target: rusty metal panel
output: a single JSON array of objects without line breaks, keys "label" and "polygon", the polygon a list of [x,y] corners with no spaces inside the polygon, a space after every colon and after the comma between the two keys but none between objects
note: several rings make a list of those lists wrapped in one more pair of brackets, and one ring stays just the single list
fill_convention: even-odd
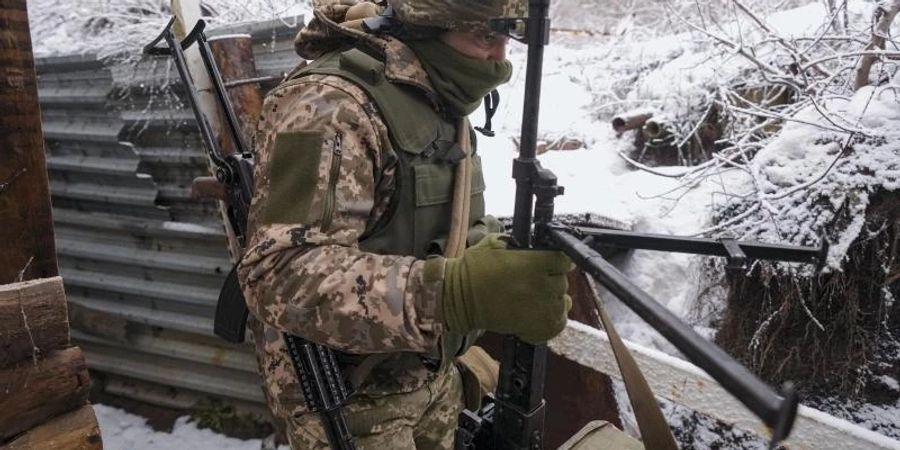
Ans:
[{"label": "rusty metal panel", "polygon": [[[171,63],[164,58],[146,59],[135,65],[106,64],[92,55],[39,58],[37,66],[58,256],[70,306],[74,339],[84,350],[90,368],[111,380],[110,391],[145,398],[147,389],[121,388],[132,382],[184,390],[186,399],[200,394],[262,407],[263,399],[251,345],[230,345],[212,336],[212,317],[219,289],[231,265],[217,205],[190,199],[190,181],[207,173],[207,163],[193,115],[180,96],[181,85]],[[214,31],[210,35],[250,34],[254,39],[255,58],[267,90],[300,60],[293,52],[293,39],[298,30],[285,24],[302,23],[302,18],[241,25]]]}]

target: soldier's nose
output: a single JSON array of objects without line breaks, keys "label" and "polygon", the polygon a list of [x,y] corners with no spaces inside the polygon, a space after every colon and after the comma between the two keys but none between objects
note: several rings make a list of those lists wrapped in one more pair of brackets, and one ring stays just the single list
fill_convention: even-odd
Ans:
[{"label": "soldier's nose", "polygon": [[505,36],[497,38],[490,49],[488,55],[488,59],[496,61],[502,61],[506,59],[507,50],[507,46],[509,38]]}]

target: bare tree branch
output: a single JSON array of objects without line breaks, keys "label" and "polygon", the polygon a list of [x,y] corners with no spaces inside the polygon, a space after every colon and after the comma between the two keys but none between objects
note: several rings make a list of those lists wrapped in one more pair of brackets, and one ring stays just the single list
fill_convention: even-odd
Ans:
[{"label": "bare tree branch", "polygon": [[[883,50],[885,47],[885,43],[890,31],[890,27],[894,20],[900,9],[900,0],[881,1],[876,10],[874,20],[875,24],[869,44],[865,47],[865,51],[856,68],[856,73],[855,86],[857,90],[870,84],[870,75],[871,69],[879,56],[888,56],[883,52],[874,51],[877,49]],[[893,57],[899,56],[894,52],[890,52]]]}]

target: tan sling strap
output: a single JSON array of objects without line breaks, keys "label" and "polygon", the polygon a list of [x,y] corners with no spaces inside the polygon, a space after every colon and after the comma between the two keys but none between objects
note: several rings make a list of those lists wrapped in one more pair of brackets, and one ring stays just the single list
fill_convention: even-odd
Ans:
[{"label": "tan sling strap", "polygon": [[678,447],[649,385],[636,362],[615,328],[613,323],[604,307],[601,299],[592,279],[584,275],[588,280],[594,294],[595,305],[607,335],[621,373],[641,434],[644,445],[647,449],[660,450],[678,450]]},{"label": "tan sling strap", "polygon": [[469,123],[466,118],[461,118],[457,127],[457,143],[465,155],[458,163],[455,173],[452,209],[451,227],[444,255],[449,258],[461,257],[466,247],[466,236],[469,228],[472,185],[472,177],[471,140]]}]

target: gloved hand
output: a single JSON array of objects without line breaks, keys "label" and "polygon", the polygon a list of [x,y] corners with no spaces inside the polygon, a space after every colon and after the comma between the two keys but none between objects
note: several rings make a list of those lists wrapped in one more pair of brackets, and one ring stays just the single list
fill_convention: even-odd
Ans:
[{"label": "gloved hand", "polygon": [[443,304],[444,322],[452,332],[465,333],[478,329],[515,335],[530,343],[544,342],[557,335],[564,328],[572,299],[566,294],[568,286],[566,275],[573,267],[571,260],[561,252],[537,250],[509,250],[500,234],[489,234],[475,246],[466,250],[462,257],[445,259],[443,294]]}]

